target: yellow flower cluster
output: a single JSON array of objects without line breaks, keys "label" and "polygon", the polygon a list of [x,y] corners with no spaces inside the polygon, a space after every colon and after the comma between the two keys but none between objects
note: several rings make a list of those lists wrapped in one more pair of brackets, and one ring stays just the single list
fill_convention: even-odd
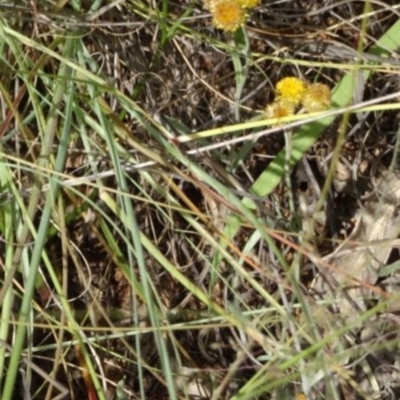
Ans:
[{"label": "yellow flower cluster", "polygon": [[204,8],[210,10],[212,17],[212,22],[214,26],[225,31],[230,32],[236,31],[239,27],[245,23],[247,16],[247,10],[255,7],[259,4],[260,0],[203,0]]},{"label": "yellow flower cluster", "polygon": [[281,80],[276,84],[275,91],[276,96],[273,103],[267,106],[267,116],[270,118],[281,118],[287,116],[294,115],[300,106],[307,112],[314,112],[328,110],[331,104],[331,91],[327,85],[320,83],[314,83],[310,84],[296,77],[288,77]]}]

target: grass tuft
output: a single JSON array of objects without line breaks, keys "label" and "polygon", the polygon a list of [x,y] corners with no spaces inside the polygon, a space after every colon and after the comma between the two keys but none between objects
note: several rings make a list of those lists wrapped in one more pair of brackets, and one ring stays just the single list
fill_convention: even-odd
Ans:
[{"label": "grass tuft", "polygon": [[400,179],[398,174],[400,9],[396,1],[340,4],[329,0],[310,9],[307,3],[230,0],[188,1],[59,1],[55,3],[23,0],[0,6],[0,399],[232,399],[283,399],[287,400],[399,398],[398,379],[398,216]]}]

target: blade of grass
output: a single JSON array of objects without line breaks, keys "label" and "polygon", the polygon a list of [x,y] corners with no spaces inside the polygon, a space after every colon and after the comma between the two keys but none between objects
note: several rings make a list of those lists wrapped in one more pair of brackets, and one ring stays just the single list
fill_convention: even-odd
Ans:
[{"label": "blade of grass", "polygon": [[[133,269],[134,264],[138,266],[139,271],[144,294],[149,313],[149,317],[153,327],[158,328],[160,327],[159,317],[155,307],[155,302],[151,288],[151,284],[144,259],[144,254],[139,234],[140,230],[138,226],[134,209],[131,199],[125,196],[121,196],[120,200],[121,206],[121,211],[125,215],[124,224],[127,230],[127,235],[131,238],[130,240],[134,247],[134,253],[129,252],[131,271],[130,277],[132,282],[137,281]],[[106,120],[104,110],[105,103],[97,103],[97,113],[106,133],[105,138],[109,149],[109,153],[115,169],[118,186],[123,192],[128,192],[129,190],[125,174],[121,164],[121,160],[119,156],[115,145],[114,132],[110,123],[112,119]],[[154,332],[154,337],[160,357],[163,372],[165,377],[170,398],[174,400],[177,399],[177,395],[167,349],[166,344],[160,332],[157,328]],[[136,348],[139,358],[139,365],[141,359],[140,355],[141,353],[140,336],[137,336]],[[133,320],[139,325],[138,313],[134,313]]]},{"label": "blade of grass", "polygon": [[[234,106],[233,110],[235,119],[237,122],[240,121],[240,103],[242,95],[246,82],[248,71],[248,67],[250,60],[250,46],[248,36],[246,30],[242,28],[243,29],[238,29],[235,33],[235,44],[236,50],[231,53],[232,62],[234,67],[236,87],[235,91],[234,100]],[[244,65],[241,65],[243,61]]]},{"label": "blade of grass", "polygon": [[[27,323],[31,314],[32,300],[36,283],[36,278],[40,261],[42,257],[42,253],[47,237],[47,233],[53,208],[59,189],[58,183],[49,176],[51,192],[49,196],[47,196],[30,262],[22,303],[19,316],[19,324],[17,328],[13,350],[11,355],[9,367],[3,391],[2,398],[12,398],[13,391],[21,357],[27,327]],[[48,118],[43,139],[45,144],[42,148],[41,156],[38,163],[44,162],[40,160],[48,160],[52,148],[52,144],[56,133],[58,122],[57,111],[65,93],[72,97],[72,80],[67,80],[72,78],[72,70],[62,63],[59,73],[59,79],[55,81],[53,105]],[[70,133],[71,116],[67,115],[64,121],[61,139],[62,146],[58,146],[58,152],[54,167],[55,171],[63,171],[67,152],[67,147],[68,137]],[[64,56],[68,58],[74,47],[75,39],[65,38]],[[91,375],[96,377],[93,367],[87,356],[86,357],[87,364],[90,368]],[[97,389],[100,387],[97,379],[93,380]],[[40,187],[38,184],[37,189],[40,194]],[[71,106],[67,110],[72,111]],[[104,396],[99,396],[104,400]]]},{"label": "blade of grass", "polygon": [[[5,274],[9,273],[12,268],[12,263],[14,252],[14,235],[15,229],[14,224],[17,219],[17,210],[14,202],[6,200],[0,207],[0,232],[4,234],[5,251],[4,261],[2,262]],[[1,309],[0,338],[0,389],[4,378],[5,368],[6,347],[1,344],[3,343],[7,343],[7,339],[11,336],[9,330],[10,326],[12,305],[13,291],[12,286],[9,286],[5,293]],[[9,191],[11,192],[11,186],[13,181],[9,169],[4,165],[0,163],[0,187],[2,192]]]}]

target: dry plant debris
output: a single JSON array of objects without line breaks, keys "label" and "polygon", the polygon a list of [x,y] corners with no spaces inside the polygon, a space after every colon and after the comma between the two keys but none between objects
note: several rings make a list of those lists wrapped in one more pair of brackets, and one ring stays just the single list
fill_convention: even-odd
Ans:
[{"label": "dry plant debris", "polygon": [[[367,304],[377,298],[384,302],[386,294],[377,285],[379,274],[387,263],[390,255],[395,246],[394,242],[400,233],[400,220],[398,216],[400,204],[400,176],[391,172],[386,172],[355,217],[356,221],[353,230],[346,240],[332,253],[325,256],[322,260],[314,259],[319,271],[312,287],[318,295],[318,298],[328,302],[331,307],[333,318],[338,318],[349,323],[354,323],[358,316],[366,310]],[[325,327],[329,325],[328,321],[329,317],[326,313],[323,320]],[[390,312],[398,312],[392,306]],[[390,309],[385,306],[385,311]],[[348,360],[342,360],[345,364]]]}]

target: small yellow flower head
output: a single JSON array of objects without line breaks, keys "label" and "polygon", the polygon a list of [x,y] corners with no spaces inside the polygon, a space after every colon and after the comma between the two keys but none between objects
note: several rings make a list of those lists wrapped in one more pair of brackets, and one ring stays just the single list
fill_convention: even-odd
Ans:
[{"label": "small yellow flower head", "polygon": [[289,102],[292,102],[294,106],[299,105],[301,101],[306,88],[305,83],[301,80],[295,77],[287,77],[279,81],[276,85],[276,93],[277,97],[284,99]]},{"label": "small yellow flower head", "polygon": [[246,18],[246,14],[245,10],[241,7],[237,0],[211,0],[209,3],[210,10],[212,14],[213,20],[213,24],[218,28],[228,32],[234,32],[245,22]]},{"label": "small yellow flower head", "polygon": [[327,85],[320,83],[313,83],[308,86],[305,91],[302,100],[302,104],[304,108],[307,112],[313,112],[324,111],[330,108],[331,102],[331,93],[330,89]]},{"label": "small yellow flower head", "polygon": [[277,98],[272,104],[268,105],[266,111],[267,115],[267,118],[282,118],[287,116],[294,115],[296,107],[296,105],[292,103],[294,102],[288,101],[284,98]]},{"label": "small yellow flower head", "polygon": [[237,1],[240,5],[242,8],[249,9],[254,8],[260,4],[260,0],[237,0]]}]

